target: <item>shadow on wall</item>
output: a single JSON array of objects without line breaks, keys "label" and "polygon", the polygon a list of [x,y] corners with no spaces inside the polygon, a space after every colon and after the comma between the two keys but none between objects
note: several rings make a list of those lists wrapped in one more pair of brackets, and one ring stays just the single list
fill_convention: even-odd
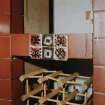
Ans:
[{"label": "shadow on wall", "polygon": [[71,73],[78,72],[81,74],[79,75],[90,76],[93,74],[93,60],[91,59],[68,59],[68,61],[55,61],[51,60],[53,61],[49,60],[33,60],[29,58],[26,57],[22,58],[24,57],[20,58],[26,62],[30,63],[34,65],[39,66],[43,68],[45,68],[49,70],[61,70],[65,73]]}]

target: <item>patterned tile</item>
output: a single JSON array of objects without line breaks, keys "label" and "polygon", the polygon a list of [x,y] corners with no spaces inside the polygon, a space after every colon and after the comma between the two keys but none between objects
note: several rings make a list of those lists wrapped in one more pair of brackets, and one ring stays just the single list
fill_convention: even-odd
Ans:
[{"label": "patterned tile", "polygon": [[53,35],[48,34],[50,35],[44,34],[42,38],[42,46],[53,46]]},{"label": "patterned tile", "polygon": [[53,35],[49,34],[34,34],[36,35],[31,35],[30,52],[29,50],[30,56],[32,59],[46,59],[50,60],[48,59],[53,60],[67,60],[68,56],[68,36],[65,34],[51,34]]},{"label": "patterned tile", "polygon": [[68,35],[64,34],[55,34],[54,37],[54,60],[67,60],[68,58]]},{"label": "patterned tile", "polygon": [[54,50],[54,60],[67,60],[68,58],[68,50],[66,48],[60,47],[55,47]]},{"label": "patterned tile", "polygon": [[42,46],[42,34],[33,34],[35,35],[31,35],[31,45],[34,46]]},{"label": "patterned tile", "polygon": [[30,46],[30,57],[33,59],[42,59],[42,48],[37,48]]},{"label": "patterned tile", "polygon": [[53,58],[53,48],[43,47],[43,59],[48,59],[52,60]]},{"label": "patterned tile", "polygon": [[54,37],[54,46],[61,47],[67,47],[68,45],[68,36],[65,34],[55,34]]}]

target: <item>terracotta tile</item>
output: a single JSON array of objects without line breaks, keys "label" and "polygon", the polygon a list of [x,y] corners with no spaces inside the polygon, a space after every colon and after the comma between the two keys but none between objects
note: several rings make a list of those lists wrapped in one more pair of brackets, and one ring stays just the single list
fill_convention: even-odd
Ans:
[{"label": "terracotta tile", "polygon": [[25,72],[24,71],[23,65],[24,67],[23,62],[23,61],[19,59],[13,59],[15,60],[9,59],[1,59],[0,62],[0,79],[18,79],[20,75],[21,75]]},{"label": "terracotta tile", "polygon": [[4,33],[0,32],[0,36],[11,36],[11,34],[9,33]]},{"label": "terracotta tile", "polygon": [[10,33],[10,16],[8,15],[0,15],[0,32],[5,33]]},{"label": "terracotta tile", "polygon": [[69,36],[69,58],[92,58],[92,35],[90,34],[84,34],[86,33],[82,34],[74,34],[76,33],[72,34]]},{"label": "terracotta tile", "polygon": [[97,37],[102,38],[104,37],[105,39],[105,27],[104,29],[105,25],[105,12],[98,12],[94,13],[94,37],[97,38]]},{"label": "terracotta tile", "polygon": [[11,37],[9,36],[0,36],[0,58],[10,58],[11,56],[11,50],[10,52],[11,48],[11,44],[10,46],[11,42]]},{"label": "terracotta tile", "polygon": [[94,64],[97,65],[105,65],[105,53],[104,55],[105,51],[105,39],[94,39],[93,46],[94,46],[93,51],[93,53],[94,57],[93,55]]},{"label": "terracotta tile", "polygon": [[20,34],[19,36],[19,34],[17,35],[12,36],[12,55],[15,56],[28,56],[29,54],[29,35]]},{"label": "terracotta tile", "polygon": [[9,15],[10,13],[10,0],[0,0],[0,14],[3,15]]},{"label": "terracotta tile", "polygon": [[0,79],[2,79],[11,78],[11,74],[12,70],[11,69],[11,60],[9,59],[4,59],[0,60]]},{"label": "terracotta tile", "polygon": [[105,10],[105,0],[93,0],[93,4],[94,10]]},{"label": "terracotta tile", "polygon": [[23,85],[18,79],[16,80],[2,79],[0,79],[0,98],[9,100],[14,99],[20,99],[22,94],[23,94]]},{"label": "terracotta tile", "polygon": [[23,15],[24,11],[24,0],[17,0],[19,1],[15,0],[0,0],[0,15],[8,15],[13,14],[11,15],[16,14],[21,15],[19,14]]},{"label": "terracotta tile", "polygon": [[105,66],[94,66],[93,79],[93,87],[95,91],[100,92],[105,92]]},{"label": "terracotta tile", "polygon": [[104,105],[105,103],[105,93],[94,93],[93,100],[93,105]]}]

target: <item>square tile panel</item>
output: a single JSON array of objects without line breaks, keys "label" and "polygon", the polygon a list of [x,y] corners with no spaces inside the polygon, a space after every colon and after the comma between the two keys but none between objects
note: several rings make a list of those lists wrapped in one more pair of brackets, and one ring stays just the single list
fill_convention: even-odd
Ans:
[{"label": "square tile panel", "polygon": [[66,48],[62,47],[55,47],[54,50],[54,60],[67,60],[68,58],[68,52]]},{"label": "square tile panel", "polygon": [[42,47],[36,47],[30,46],[30,49],[29,54],[32,59],[42,59]]},{"label": "square tile panel", "polygon": [[53,46],[53,35],[48,34],[44,34],[42,38],[42,46]]},{"label": "square tile panel", "polygon": [[30,57],[33,59],[48,59],[52,60],[50,59],[55,60],[67,60],[68,56],[68,36],[64,34],[33,34],[35,35],[31,35],[30,48]]},{"label": "square tile panel", "polygon": [[55,34],[54,37],[54,46],[65,47],[69,46],[68,45],[68,36],[65,34]]},{"label": "square tile panel", "polygon": [[43,59],[48,59],[52,60],[53,58],[53,48],[43,47]]},{"label": "square tile panel", "polygon": [[35,35],[31,35],[31,45],[36,46],[42,46],[42,35],[40,34],[33,34]]}]

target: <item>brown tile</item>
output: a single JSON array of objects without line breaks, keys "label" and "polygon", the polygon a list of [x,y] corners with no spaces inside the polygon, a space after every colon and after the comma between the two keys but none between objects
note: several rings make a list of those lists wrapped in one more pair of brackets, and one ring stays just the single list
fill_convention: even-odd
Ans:
[{"label": "brown tile", "polygon": [[104,37],[105,39],[105,27],[104,29],[105,25],[105,12],[97,12],[95,13],[94,14],[94,37],[98,37],[103,38]]},{"label": "brown tile", "polygon": [[11,6],[12,10],[11,8],[11,14],[14,15],[24,15],[24,0],[11,0]]},{"label": "brown tile", "polygon": [[104,105],[105,103],[105,93],[94,93],[93,100],[93,105]]},{"label": "brown tile", "polygon": [[10,52],[11,48],[11,37],[9,36],[0,36],[0,58],[10,58],[11,56],[11,50]]},{"label": "brown tile", "polygon": [[105,65],[105,53],[104,55],[105,51],[105,39],[94,39],[93,46],[94,46],[93,51],[93,56],[94,64],[97,65]]},{"label": "brown tile", "polygon": [[16,100],[21,98],[21,96],[23,93],[23,85],[18,79],[16,80],[2,79],[0,79],[0,98],[8,100],[15,99],[16,99]]},{"label": "brown tile", "polygon": [[74,34],[76,33],[72,34],[69,36],[69,58],[92,58],[92,34],[84,34],[86,33],[82,34]]},{"label": "brown tile", "polygon": [[29,35],[19,34],[17,35],[12,36],[12,55],[15,56],[28,56],[29,54]]},{"label": "brown tile", "polygon": [[105,10],[105,0],[93,0],[93,6],[94,10]]},{"label": "brown tile", "polygon": [[[11,33],[15,33],[18,34],[21,33],[19,34],[24,33],[24,16],[22,15],[12,15],[11,18]],[[15,1],[16,1],[17,0],[15,0]]]},{"label": "brown tile", "polygon": [[93,87],[95,91],[100,92],[105,92],[105,66],[94,66],[93,79]]},{"label": "brown tile", "polygon": [[19,78],[23,73],[24,75],[24,62],[20,59],[13,59],[11,65],[11,71],[12,69],[11,75],[12,73],[11,78],[14,79],[19,79]]}]

